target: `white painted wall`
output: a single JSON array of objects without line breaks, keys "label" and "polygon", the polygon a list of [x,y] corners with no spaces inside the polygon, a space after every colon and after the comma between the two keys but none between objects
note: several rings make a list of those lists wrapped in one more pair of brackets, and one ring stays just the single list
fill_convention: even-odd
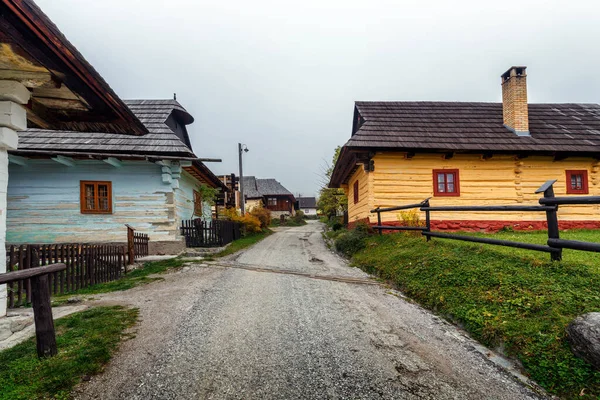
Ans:
[{"label": "white painted wall", "polygon": [[[7,193],[8,177],[8,157],[7,150],[16,150],[18,143],[18,136],[16,132],[27,128],[26,110],[22,105],[28,103],[30,95],[28,89],[19,82],[9,81],[0,81],[0,274],[6,273],[6,253],[5,249],[6,229]],[[7,302],[7,290],[6,285],[0,285],[0,317],[6,316]]]},{"label": "white painted wall", "polygon": [[317,215],[317,211],[316,208],[302,208],[301,211],[303,211],[304,214],[308,216],[315,216]]}]

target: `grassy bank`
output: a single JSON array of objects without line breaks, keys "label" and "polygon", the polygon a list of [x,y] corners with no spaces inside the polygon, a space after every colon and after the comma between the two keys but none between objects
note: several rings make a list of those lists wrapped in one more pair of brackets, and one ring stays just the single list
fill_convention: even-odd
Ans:
[{"label": "grassy bank", "polygon": [[271,224],[272,227],[280,227],[278,226],[292,227],[303,226],[307,224],[306,220],[302,219],[298,219],[291,218],[287,219],[286,219],[284,224],[281,224],[280,220],[278,219],[272,219]]},{"label": "grassy bank", "polygon": [[104,365],[109,361],[119,342],[124,336],[124,330],[134,324],[137,319],[137,310],[118,307],[99,307],[65,317],[55,321],[57,336],[58,354],[54,357],[42,360],[37,359],[35,339],[31,339],[10,349],[0,352],[0,399],[10,400],[51,398],[60,399],[69,399],[72,388],[87,376],[99,373]]},{"label": "grassy bank", "polygon": [[237,252],[253,245],[261,241],[273,233],[270,229],[266,229],[261,232],[249,234],[233,242],[225,249],[215,255],[215,257],[221,257],[229,255]]},{"label": "grassy bank", "polygon": [[[549,391],[567,398],[597,398],[600,394],[600,372],[594,371],[588,364],[572,355],[565,337],[565,328],[572,319],[583,313],[600,310],[600,255],[586,252],[565,251],[563,262],[550,263],[548,254],[486,245],[476,245],[460,242],[434,239],[428,243],[423,238],[401,234],[379,236],[373,235],[363,239],[352,259],[355,265],[393,281],[408,295],[423,305],[460,324],[481,342],[493,348],[500,348],[509,355],[519,359],[530,376]],[[494,236],[503,239],[545,243],[543,233],[522,233],[504,232]],[[565,238],[600,242],[600,233],[593,231],[571,231],[561,235]]]},{"label": "grassy bank", "polygon": [[149,275],[155,274],[159,274],[171,269],[181,267],[185,262],[182,258],[178,257],[172,259],[145,263],[143,267],[124,274],[120,279],[113,281],[99,284],[77,290],[61,296],[52,296],[53,307],[59,305],[65,302],[70,297],[77,295],[86,295],[126,290],[158,280],[163,279],[156,277],[149,277]]}]

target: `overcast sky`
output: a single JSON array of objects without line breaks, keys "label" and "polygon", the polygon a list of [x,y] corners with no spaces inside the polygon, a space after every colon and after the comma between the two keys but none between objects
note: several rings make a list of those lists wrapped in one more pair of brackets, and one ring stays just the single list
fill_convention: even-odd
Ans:
[{"label": "overcast sky", "polygon": [[244,174],[275,178],[295,194],[316,195],[322,163],[331,158],[334,147],[343,144],[350,136],[354,100],[500,101],[500,75],[512,65],[528,66],[529,102],[600,102],[600,1],[566,1],[375,1],[289,1],[107,0],[35,0],[123,99],[171,99],[174,91],[182,105],[195,117],[196,122],[188,127],[196,155],[224,159],[222,164],[208,164],[216,174],[237,172],[237,142],[247,143],[250,152],[245,155]]}]

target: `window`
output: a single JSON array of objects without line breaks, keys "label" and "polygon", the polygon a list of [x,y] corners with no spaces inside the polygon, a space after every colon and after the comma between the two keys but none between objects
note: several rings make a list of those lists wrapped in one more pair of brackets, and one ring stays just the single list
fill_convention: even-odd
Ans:
[{"label": "window", "polygon": [[357,204],[359,201],[359,184],[358,180],[354,182],[353,189],[354,204]]},{"label": "window", "polygon": [[433,170],[434,196],[460,196],[459,175],[459,171],[456,169],[444,169],[440,170]]},{"label": "window", "polygon": [[268,198],[268,206],[277,206],[277,198]]},{"label": "window", "polygon": [[112,187],[111,182],[91,181],[80,181],[80,201],[81,213],[109,214],[112,213]]},{"label": "window", "polygon": [[199,217],[203,216],[203,211],[202,196],[200,192],[196,191],[194,191],[194,215]]},{"label": "window", "polygon": [[567,170],[566,172],[567,194],[589,194],[588,183],[588,175],[587,170]]}]

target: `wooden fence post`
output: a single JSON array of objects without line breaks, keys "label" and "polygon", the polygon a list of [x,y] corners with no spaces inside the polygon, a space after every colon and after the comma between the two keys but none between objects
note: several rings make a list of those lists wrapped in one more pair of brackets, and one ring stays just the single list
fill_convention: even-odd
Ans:
[{"label": "wooden fence post", "polygon": [[[546,211],[547,224],[548,228],[548,239],[559,239],[559,230],[558,219],[557,215],[558,205],[556,205],[554,209]],[[555,196],[553,188],[553,184],[557,181],[555,180],[549,180],[542,185],[535,193],[539,193],[543,192],[545,198],[554,198]],[[551,252],[551,261],[562,261],[562,248],[556,248],[556,251]],[[553,247],[550,240],[548,242],[548,246]]]},{"label": "wooden fence post", "polygon": [[127,229],[128,229],[127,233],[128,247],[128,264],[130,265],[134,264],[135,257],[134,242],[134,229],[130,226],[126,224]]},{"label": "wooden fence post", "polygon": [[[57,349],[50,297],[50,289],[49,285],[48,274],[31,278],[32,298],[36,335],[37,353],[39,358],[43,358],[53,356],[57,354]],[[32,246],[31,251],[31,266],[35,267],[39,267],[39,247]]]},{"label": "wooden fence post", "polygon": [[[426,223],[426,228],[425,232],[430,232],[431,230],[431,228],[430,211],[428,210],[425,211]],[[429,199],[426,199],[423,204],[423,207],[428,207],[430,206]],[[426,241],[428,241],[428,243],[431,239],[432,238],[428,235],[426,235]]]}]

